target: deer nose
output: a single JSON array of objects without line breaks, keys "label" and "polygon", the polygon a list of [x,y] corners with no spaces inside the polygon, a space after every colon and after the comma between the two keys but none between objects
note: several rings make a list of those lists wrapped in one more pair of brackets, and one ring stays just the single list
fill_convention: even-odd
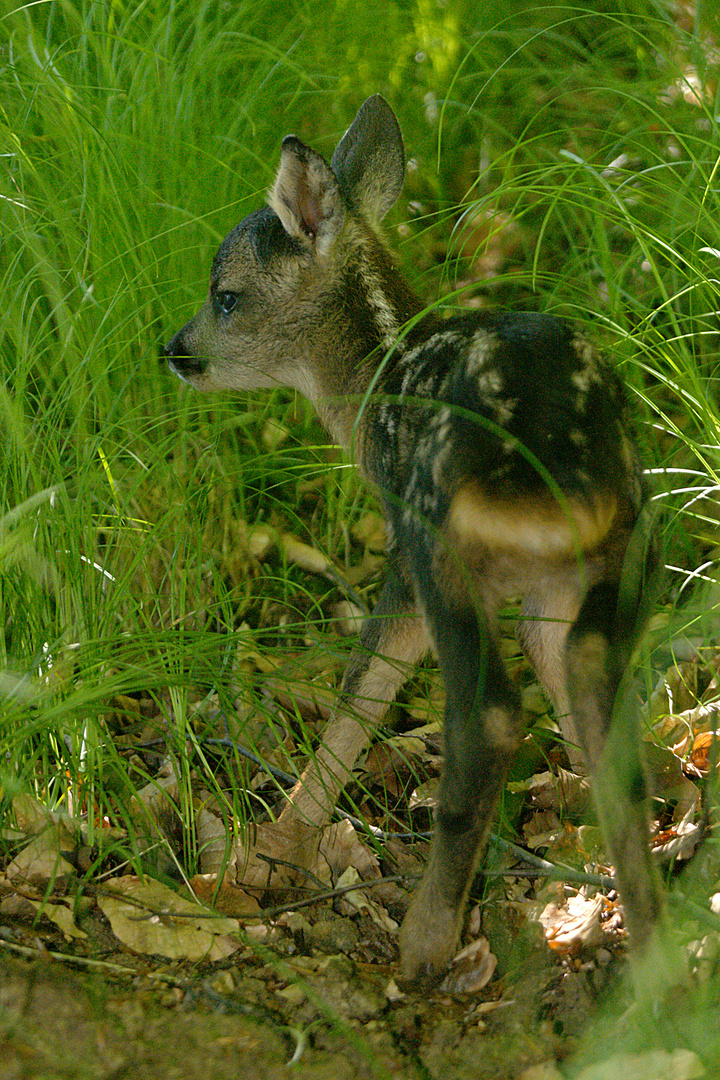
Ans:
[{"label": "deer nose", "polygon": [[164,346],[163,352],[164,358],[168,361],[170,369],[182,379],[203,374],[207,365],[207,361],[191,354],[184,340],[184,331],[181,330],[171,338],[169,342]]}]

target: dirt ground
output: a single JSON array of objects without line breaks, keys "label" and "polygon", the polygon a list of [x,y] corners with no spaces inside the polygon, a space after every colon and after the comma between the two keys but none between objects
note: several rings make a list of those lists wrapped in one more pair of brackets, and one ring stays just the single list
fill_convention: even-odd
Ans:
[{"label": "dirt ground", "polygon": [[98,923],[94,952],[104,952],[102,961],[72,955],[51,929],[34,937],[33,949],[15,943],[31,936],[7,926],[0,928],[0,1080],[96,1080],[129,1076],[141,1080],[247,1077],[349,1080],[392,1077],[413,1080],[560,1080],[562,1060],[570,1055],[598,1006],[598,991],[609,979],[596,960],[577,971],[555,961],[541,946],[516,959],[513,972],[495,978],[481,993],[454,996],[438,991],[425,995],[398,993],[392,980],[395,965],[363,962],[363,951],[379,951],[373,930],[327,912],[302,950],[285,943],[280,951],[253,946],[215,963],[178,963],[99,948],[102,936],[109,947],[112,933]]},{"label": "dirt ground", "polygon": [[479,1001],[459,1002],[439,996],[388,1003],[384,991],[389,973],[370,970],[341,956],[330,956],[314,965],[288,962],[288,982],[279,968],[256,962],[215,965],[214,969],[177,971],[175,985],[159,986],[145,961],[135,976],[115,977],[79,970],[49,958],[31,961],[5,955],[0,962],[1,1041],[0,1076],[3,1080],[74,1078],[78,1080],[131,1076],[139,1079],[250,1076],[351,1080],[363,1078],[514,1078],[533,1063],[553,1060],[557,1039],[553,1023],[537,1016],[543,989],[531,975],[513,988],[512,1001],[485,1013]]},{"label": "dirt ground", "polygon": [[[571,809],[588,801],[585,780],[557,766],[516,784],[524,811],[515,824],[528,850],[495,837],[472,894],[460,955],[442,986],[424,994],[397,986],[397,933],[412,885],[428,857],[422,846],[390,835],[376,853],[345,819],[323,830],[309,888],[289,891],[280,904],[229,875],[240,859],[225,859],[226,823],[197,793],[196,827],[208,859],[219,858],[182,887],[160,866],[142,878],[115,852],[116,832],[108,828],[107,851],[88,846],[85,821],[52,812],[25,793],[12,800],[17,829],[5,836],[11,859],[0,873],[0,1080],[83,1080],[247,1077],[349,1080],[712,1080],[720,1075],[720,940],[713,914],[720,910],[720,854],[714,841],[702,842],[705,817],[697,785],[662,747],[650,763],[671,794],[654,829],[655,845],[687,867],[685,888],[704,905],[672,907],[673,924],[694,947],[693,991],[641,1004],[630,992],[622,911],[601,850],[598,826],[572,823]],[[372,789],[372,767],[391,783],[387,749],[367,758],[365,787]],[[170,796],[160,781],[151,786],[157,823]],[[676,722],[701,715],[699,685]],[[665,682],[652,699],[668,724]],[[282,845],[267,864],[290,865]],[[255,826],[266,842],[277,837],[268,824]],[[562,877],[547,872],[562,865]]]}]

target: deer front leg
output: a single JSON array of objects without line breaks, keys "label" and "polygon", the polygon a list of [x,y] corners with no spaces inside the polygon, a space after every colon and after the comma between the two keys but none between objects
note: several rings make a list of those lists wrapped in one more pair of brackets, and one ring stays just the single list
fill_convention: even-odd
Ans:
[{"label": "deer front leg", "polygon": [[233,877],[235,884],[263,889],[281,887],[297,882],[298,872],[311,867],[317,854],[323,827],[329,822],[338,797],[350,777],[358,756],[368,743],[375,728],[416,664],[428,650],[428,638],[411,591],[391,563],[386,581],[375,609],[362,628],[358,644],[352,653],[342,684],[339,704],[325,731],[323,742],[291,792],[287,804],[276,822],[256,825],[245,843],[238,849]]},{"label": "deer front leg", "polygon": [[350,777],[353,766],[391,703],[415,666],[428,650],[429,642],[412,593],[399,573],[390,568],[387,579],[373,613],[363,626],[357,647],[353,651],[342,683],[340,702],[325,731],[321,747],[293,789],[279,820],[284,823],[296,819],[319,828],[329,820],[338,797]]},{"label": "deer front leg", "polygon": [[470,607],[460,611],[447,608],[438,592],[428,589],[423,600],[445,680],[447,699],[445,719],[445,760],[430,861],[400,931],[401,973],[405,981],[435,981],[441,976],[454,953],[460,933],[466,901],[477,862],[484,846],[497,799],[522,735],[519,704],[483,614]]}]

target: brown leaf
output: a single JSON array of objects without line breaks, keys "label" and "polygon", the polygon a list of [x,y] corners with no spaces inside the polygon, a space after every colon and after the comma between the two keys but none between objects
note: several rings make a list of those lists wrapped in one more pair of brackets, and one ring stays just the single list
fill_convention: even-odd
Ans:
[{"label": "brown leaf", "polygon": [[217,874],[197,874],[190,881],[190,886],[197,898],[225,916],[240,920],[257,918],[261,912],[261,907],[256,898],[248,893],[230,884],[224,879],[218,882]]},{"label": "brown leaf", "polygon": [[695,737],[690,754],[690,762],[704,775],[709,772],[712,764],[717,768],[720,763],[720,731],[713,730],[707,732],[703,732]]},{"label": "brown leaf", "polygon": [[255,890],[293,888],[298,881],[307,877],[307,870],[316,863],[320,837],[319,830],[296,820],[254,824],[248,828],[246,840],[237,846],[231,854],[226,873],[229,883]]},{"label": "brown leaf", "polygon": [[642,711],[652,722],[670,714],[678,714],[697,705],[698,664],[695,660],[679,663],[669,668],[658,681],[651,694],[647,704]]},{"label": "brown leaf", "polygon": [[497,966],[497,958],[490,950],[487,938],[481,937],[462,949],[452,961],[450,970],[440,986],[440,991],[451,994],[465,994],[477,992],[489,982]]},{"label": "brown leaf", "polygon": [[171,959],[208,960],[220,960],[232,954],[240,947],[240,942],[229,936],[239,930],[236,920],[217,917],[214,912],[180,896],[161,883],[151,879],[145,880],[129,875],[107,884],[98,898],[98,904],[110,922],[115,936],[135,953],[163,955]]},{"label": "brown leaf", "polygon": [[[359,889],[349,891],[342,896],[341,906],[349,910],[367,914],[380,929],[391,935],[395,935],[398,929],[398,924],[389,915],[382,905],[378,903],[364,890]],[[360,884],[362,879],[354,867],[349,866],[338,880],[337,887],[342,888],[355,883]]]},{"label": "brown leaf", "polygon": [[663,830],[653,838],[653,851],[666,857],[681,860],[689,858],[694,854],[702,838],[704,831],[704,823],[691,820],[697,812],[697,806],[700,796],[695,789],[695,800],[690,806],[686,814],[670,829]]},{"label": "brown leaf", "polygon": [[75,838],[61,822],[49,826],[33,838],[15,857],[8,866],[5,873],[8,880],[16,886],[31,885],[43,895],[49,886],[55,889],[64,888],[67,881],[75,876],[75,868],[63,855],[64,851],[73,851],[75,847]]},{"label": "brown leaf", "polygon": [[[329,871],[332,882],[336,883],[348,868],[352,868],[358,872],[362,880],[369,880],[381,876],[378,860],[358,834],[350,822],[344,820],[323,829],[318,852],[319,858],[312,870],[320,871],[322,860]],[[319,872],[318,876],[325,876]]]},{"label": "brown leaf", "polygon": [[554,951],[565,955],[582,946],[598,944],[603,940],[603,932],[600,922],[600,915],[607,902],[600,894],[590,899],[579,893],[568,898],[564,905],[548,904],[540,915],[539,920],[544,929],[546,939],[550,948]]}]

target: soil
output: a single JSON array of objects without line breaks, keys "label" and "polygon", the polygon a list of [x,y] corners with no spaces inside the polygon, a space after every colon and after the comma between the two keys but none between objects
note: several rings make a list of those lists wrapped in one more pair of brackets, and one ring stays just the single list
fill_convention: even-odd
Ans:
[{"label": "soil", "polygon": [[487,1080],[559,1078],[555,1063],[570,1052],[595,1005],[600,968],[574,972],[565,964],[559,965],[539,948],[478,994],[454,998],[439,991],[387,997],[395,966],[355,960],[341,950],[362,953],[362,934],[350,941],[344,931],[345,919],[329,917],[317,944],[301,953],[285,946],[285,954],[254,946],[215,964],[173,964],[164,960],[106,951],[102,961],[50,953],[57,945],[50,930],[34,956],[19,955],[18,934],[4,926],[0,956],[0,1080],[97,1080],[130,1076],[137,1080],[211,1080],[227,1076],[327,1080],[367,1080],[387,1077],[420,1080]]}]

